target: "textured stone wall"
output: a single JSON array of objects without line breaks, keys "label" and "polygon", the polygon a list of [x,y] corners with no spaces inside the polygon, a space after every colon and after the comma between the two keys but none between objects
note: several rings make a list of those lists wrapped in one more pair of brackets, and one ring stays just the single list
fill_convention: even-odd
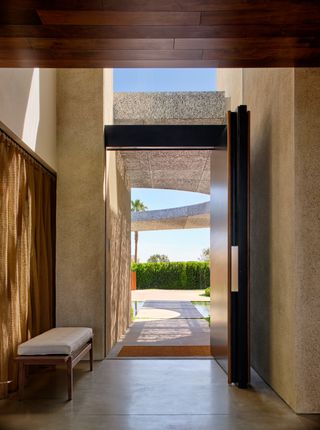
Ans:
[{"label": "textured stone wall", "polygon": [[58,143],[57,218],[57,274],[56,309],[58,326],[88,326],[93,328],[95,337],[94,342],[94,355],[97,360],[105,357],[105,204],[103,192],[104,182],[105,155],[103,133],[104,118],[103,111],[103,69],[62,69],[57,71],[57,121]]},{"label": "textured stone wall", "polygon": [[[320,74],[318,69],[243,69],[241,73],[237,69],[224,74],[223,69],[218,72],[223,75],[218,80],[231,98],[230,107],[235,108],[239,103],[247,104],[251,114],[251,328],[252,364],[258,372],[296,412],[307,413],[320,412],[320,392],[319,388],[320,362],[319,340],[320,334],[320,314],[319,213],[320,209],[319,182],[319,167],[320,159],[319,142]],[[242,98],[235,89],[237,82],[242,89]]]},{"label": "textured stone wall", "polygon": [[295,78],[294,94],[295,98],[294,122],[295,142],[295,225],[296,245],[295,264],[297,281],[296,298],[297,303],[295,315],[296,325],[297,396],[297,412],[320,412],[320,272],[320,134],[320,68],[317,69],[298,69],[294,70]]},{"label": "textured stone wall", "polygon": [[243,75],[243,69],[239,68],[240,69],[218,69],[217,76],[217,88],[225,90],[226,106],[227,110],[234,110],[242,103],[243,95],[243,81],[242,83]]},{"label": "textured stone wall", "polygon": [[114,123],[117,124],[225,124],[225,101],[224,92],[159,92],[139,93],[131,92],[129,93],[114,93]]},{"label": "textured stone wall", "polygon": [[124,334],[130,323],[131,292],[130,287],[130,280],[131,272],[130,268],[131,260],[131,245],[130,241],[131,227],[131,194],[129,185],[124,168],[120,153],[118,152],[107,151],[106,158],[106,211],[107,233],[106,274],[106,352],[108,353],[113,346],[120,338]]},{"label": "textured stone wall", "polygon": [[292,69],[261,69],[243,70],[244,102],[251,112],[251,233],[250,244],[251,254],[251,329],[252,365],[271,386],[294,408],[295,404],[295,351],[294,347],[295,331],[295,301],[294,252],[295,245],[294,234],[294,143],[293,92],[294,74]]}]

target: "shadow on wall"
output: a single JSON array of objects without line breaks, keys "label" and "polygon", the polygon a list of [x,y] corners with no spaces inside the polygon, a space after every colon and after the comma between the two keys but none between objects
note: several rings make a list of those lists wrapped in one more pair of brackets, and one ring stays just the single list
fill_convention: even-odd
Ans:
[{"label": "shadow on wall", "polygon": [[129,184],[127,180],[120,154],[116,152],[107,152],[106,190],[107,224],[107,243],[106,290],[106,336],[107,354],[125,332],[130,323],[131,295],[131,272],[130,268],[131,260],[131,245],[130,241],[131,223],[131,200]]},{"label": "shadow on wall", "polygon": [[261,131],[260,136],[255,143],[255,149],[251,151],[251,189],[250,193],[251,205],[251,229],[250,236],[251,260],[250,262],[251,270],[251,356],[252,366],[263,376],[270,375],[271,367],[270,348],[272,347],[270,338],[271,314],[271,281],[270,277],[271,265],[271,228],[270,230],[272,212],[271,189],[271,133],[270,128],[271,120],[268,115],[264,120],[259,129]]}]

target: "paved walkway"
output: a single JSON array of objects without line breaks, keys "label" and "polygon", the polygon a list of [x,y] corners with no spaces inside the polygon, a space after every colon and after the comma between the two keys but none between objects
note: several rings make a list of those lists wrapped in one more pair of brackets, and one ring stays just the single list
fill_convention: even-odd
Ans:
[{"label": "paved walkway", "polygon": [[[209,302],[210,300],[201,300],[206,297],[199,297],[199,290],[195,291],[180,291],[172,290],[169,295],[167,290],[141,290],[132,292],[134,299],[144,299],[143,303],[140,304],[134,321],[124,337],[118,342],[109,355],[109,358],[116,358],[123,347],[132,346],[202,346],[209,345],[210,341],[210,331],[208,322],[204,318],[204,316],[190,301],[202,301]],[[158,300],[165,296],[164,291],[166,294],[166,300]],[[147,300],[150,296],[154,300]]]},{"label": "paved walkway", "polygon": [[148,289],[146,290],[133,290],[131,293],[132,301],[145,301],[147,300],[158,301],[210,301],[210,297],[204,296],[204,290],[176,290],[154,289]]}]

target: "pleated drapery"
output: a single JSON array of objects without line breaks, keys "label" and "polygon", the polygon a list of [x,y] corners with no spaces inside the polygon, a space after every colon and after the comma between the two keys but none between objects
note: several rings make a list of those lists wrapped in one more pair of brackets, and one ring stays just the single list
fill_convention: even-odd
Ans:
[{"label": "pleated drapery", "polygon": [[0,398],[5,398],[9,391],[14,391],[17,387],[17,367],[14,361],[18,344],[54,326],[54,291],[55,215],[55,193],[56,181],[54,176],[23,150],[8,136],[0,129]]}]

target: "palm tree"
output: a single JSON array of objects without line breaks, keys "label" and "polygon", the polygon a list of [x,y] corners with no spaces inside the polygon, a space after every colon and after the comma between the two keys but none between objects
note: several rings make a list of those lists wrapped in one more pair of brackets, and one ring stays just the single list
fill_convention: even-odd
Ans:
[{"label": "palm tree", "polygon": [[[137,199],[133,201],[131,201],[131,212],[139,212],[144,211],[148,209],[141,200]],[[138,256],[138,231],[136,231],[134,232],[135,244],[135,250],[134,261],[137,262]]]}]

